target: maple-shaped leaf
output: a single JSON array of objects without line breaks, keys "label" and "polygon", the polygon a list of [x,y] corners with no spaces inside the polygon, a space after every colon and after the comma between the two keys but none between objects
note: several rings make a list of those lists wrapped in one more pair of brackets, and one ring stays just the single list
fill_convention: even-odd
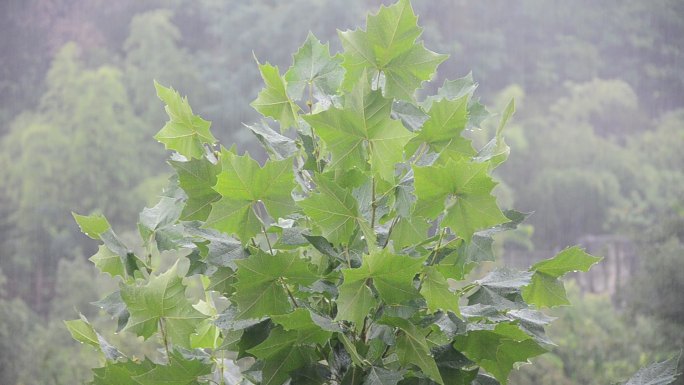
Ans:
[{"label": "maple-shaped leaf", "polygon": [[194,309],[185,296],[185,287],[182,282],[182,278],[178,276],[178,263],[160,276],[152,276],[144,286],[121,285],[121,297],[126,304],[130,315],[126,329],[147,339],[157,331],[161,322],[169,339],[175,344],[185,347],[190,347],[189,335],[194,332],[196,327],[206,316]]},{"label": "maple-shaped leaf", "polygon": [[124,277],[126,273],[121,258],[104,245],[100,245],[97,253],[89,258],[102,273],[106,273],[113,277],[119,276]]},{"label": "maple-shaped leaf", "polygon": [[278,160],[286,159],[293,155],[299,150],[294,140],[275,131],[270,127],[268,123],[263,120],[259,122],[251,125],[244,125],[251,130],[265,149],[273,159]]},{"label": "maple-shaped leaf", "polygon": [[680,357],[680,354],[665,361],[654,363],[646,367],[640,369],[623,385],[668,385],[674,383],[680,374],[677,372],[677,368]]},{"label": "maple-shaped leaf", "polygon": [[481,286],[479,289],[468,297],[469,304],[480,304],[492,306],[501,311],[525,307],[521,300],[521,288],[530,283],[532,273],[527,271],[517,271],[506,268],[499,268],[492,271],[481,279],[474,282]]},{"label": "maple-shaped leaf", "polygon": [[[323,329],[312,317],[312,313],[308,310],[303,308],[299,308],[288,314],[272,316],[273,321],[280,326],[272,329],[268,337],[264,341],[247,351],[256,357],[266,360],[281,356],[284,351],[292,349],[298,346],[307,345],[325,345],[332,335],[332,331]],[[339,327],[335,329],[341,331]]]},{"label": "maple-shaped leaf", "polygon": [[88,216],[82,215],[72,212],[72,215],[83,233],[92,239],[99,240],[101,239],[100,235],[106,232],[106,231],[110,230],[111,226],[105,216],[100,214],[95,214]]},{"label": "maple-shaped leaf", "polygon": [[329,167],[347,170],[355,167],[364,171],[369,163],[372,173],[389,182],[394,182],[395,164],[403,161],[403,148],[414,134],[407,130],[401,122],[390,117],[392,103],[391,99],[384,98],[380,92],[371,90],[367,79],[364,75],[357,83],[351,93],[346,96],[343,109],[332,107],[322,112],[312,115],[307,115],[303,117],[311,126],[314,131],[325,143],[332,156]]},{"label": "maple-shaped leaf", "polygon": [[282,385],[290,376],[293,371],[316,361],[319,357],[311,346],[291,344],[288,348],[282,350],[277,354],[268,359],[263,359],[263,366],[261,370],[261,385]]},{"label": "maple-shaped leaf", "polygon": [[139,385],[191,385],[198,384],[197,378],[211,373],[212,364],[195,359],[187,359],[179,351],[173,351],[168,358],[168,364],[164,365],[156,365],[150,370],[144,373],[132,377]]},{"label": "maple-shaped leaf", "polygon": [[585,252],[578,245],[564,249],[552,258],[534,264],[530,269],[554,277],[561,277],[567,273],[580,271],[587,272],[595,264],[603,259],[600,257],[595,257]]},{"label": "maple-shaped leaf", "polygon": [[155,81],[155,86],[158,96],[166,105],[165,109],[170,119],[165,125],[153,138],[164,144],[167,149],[173,150],[188,158],[201,158],[205,153],[204,144],[212,145],[217,141],[210,131],[211,122],[207,121],[196,115],[194,115],[186,97],[181,97],[179,93],[172,88],[166,88]]},{"label": "maple-shaped leaf", "polygon": [[337,314],[335,319],[353,322],[357,331],[361,331],[365,318],[369,315],[371,310],[376,306],[378,302],[369,286],[363,281],[357,281],[352,283],[344,282],[339,288],[339,294],[337,300]]},{"label": "maple-shaped leaf", "polygon": [[416,138],[412,141],[414,148],[418,143],[426,143],[432,151],[441,153],[440,158],[445,161],[449,159],[459,160],[462,159],[469,159],[476,154],[470,141],[461,135],[469,122],[468,107],[468,94],[457,99],[452,100],[448,99],[443,99],[432,103],[428,113],[429,118],[424,123]]},{"label": "maple-shaped leaf", "polygon": [[446,279],[435,266],[428,266],[424,271],[425,276],[419,293],[426,299],[428,309],[431,313],[440,310],[450,311],[457,315],[460,315],[459,306],[459,297],[449,289],[449,285]]},{"label": "maple-shaped leaf", "polygon": [[268,63],[262,64],[258,63],[260,72],[265,84],[265,88],[259,92],[258,96],[250,105],[265,117],[271,117],[280,123],[281,131],[297,125],[297,117],[299,108],[295,102],[288,95],[286,82],[280,74],[277,66],[273,66]]},{"label": "maple-shaped leaf", "polygon": [[[102,272],[108,273],[113,276],[121,273],[122,277],[127,275],[132,276],[144,263],[134,254],[129,249],[120,239],[113,230],[107,219],[102,214],[96,214],[88,216],[81,215],[71,212],[74,218],[84,234],[93,239],[97,239],[102,241],[107,250],[100,250],[91,259]],[[117,255],[123,268],[123,273],[116,262],[111,258],[112,254]]]},{"label": "maple-shaped leaf", "polygon": [[484,369],[491,374],[502,384],[506,383],[510,372],[518,362],[527,362],[529,358],[537,356],[547,351],[537,344],[532,337],[519,329],[517,325],[510,323],[500,323],[493,327],[485,327],[481,329],[471,330],[465,335],[457,335],[454,340],[454,347],[471,360],[477,363]]},{"label": "maple-shaped leaf", "polygon": [[390,236],[390,240],[393,242],[395,249],[400,249],[418,244],[424,241],[427,235],[430,225],[424,218],[416,216],[412,216],[410,217],[402,217],[398,219],[394,227]]},{"label": "maple-shaped leaf", "polygon": [[365,220],[358,210],[358,203],[352,194],[339,186],[333,181],[322,176],[315,179],[318,192],[297,203],[310,218],[326,239],[334,244],[349,244],[351,237],[356,229],[359,225],[366,235],[371,233],[369,224]]},{"label": "maple-shaped leaf", "polygon": [[366,70],[377,83],[384,77],[384,92],[387,97],[405,100],[413,100],[416,89],[420,88],[423,82],[429,80],[435,72],[438,65],[446,59],[447,55],[438,54],[426,49],[421,42],[416,44],[416,40],[423,31],[417,24],[417,18],[408,0],[402,0],[388,7],[382,6],[377,14],[368,16],[366,30],[340,31],[339,35],[344,49],[344,59],[343,66],[347,71],[343,85],[346,89],[350,88]]},{"label": "maple-shaped leaf", "polygon": [[535,272],[531,279],[531,283],[522,289],[522,295],[524,300],[529,304],[539,307],[553,307],[566,305],[570,305],[563,283],[558,277],[554,277],[544,273],[539,272]]},{"label": "maple-shaped leaf", "polygon": [[344,280],[342,287],[356,284],[358,282],[372,282],[373,286],[377,289],[380,298],[388,304],[398,304],[415,298],[419,295],[413,284],[413,279],[420,271],[424,259],[411,258],[410,256],[392,254],[388,249],[383,250],[363,256],[360,268],[343,269]]},{"label": "maple-shaped leaf", "polygon": [[150,208],[145,208],[139,215],[138,229],[145,246],[154,243],[159,251],[173,250],[185,247],[190,248],[194,246],[191,242],[186,239],[183,229],[183,225],[177,223],[181,215],[184,205],[181,198],[163,196],[157,204]]},{"label": "maple-shaped leaf", "polygon": [[319,100],[328,95],[334,95],[341,84],[344,76],[344,69],[341,65],[342,61],[342,57],[338,54],[331,58],[329,50],[329,43],[323,44],[309,31],[306,41],[293,56],[293,63],[286,73],[284,78],[287,82],[288,92],[292,95],[300,97],[307,86],[310,86],[313,94],[308,97],[314,96]]},{"label": "maple-shaped leaf", "polygon": [[404,378],[404,371],[398,371],[390,370],[383,368],[374,366],[369,369],[365,379],[362,385],[395,385]]},{"label": "maple-shaped leaf", "polygon": [[140,383],[133,378],[150,371],[155,366],[149,359],[142,362],[127,361],[121,362],[107,362],[105,366],[93,369],[93,385],[140,385]]},{"label": "maple-shaped leaf", "polygon": [[552,258],[537,263],[530,268],[531,272],[534,272],[531,283],[523,289],[522,294],[526,302],[541,307],[552,307],[566,305],[570,305],[563,283],[559,278],[570,272],[581,271],[587,272],[591,267],[602,259],[601,257],[595,257],[585,252],[577,246],[573,246],[565,249]]},{"label": "maple-shaped leaf", "polygon": [[475,232],[510,221],[501,211],[491,193],[496,184],[488,174],[488,164],[481,164],[465,161],[450,161],[444,166],[413,167],[415,178],[415,190],[418,200],[415,211],[429,218],[433,218],[444,212],[442,225],[450,227],[457,235],[469,242]]},{"label": "maple-shaped leaf", "polygon": [[262,167],[248,155],[239,156],[223,148],[221,155],[221,171],[217,177],[217,182],[214,188],[221,196],[220,200],[212,204],[212,208],[205,225],[229,234],[236,234],[243,244],[260,231],[262,224],[261,220],[257,215],[255,205],[262,202],[267,211],[274,219],[284,217],[292,212],[295,207],[291,192],[294,187],[294,180],[291,160],[287,159],[279,161],[267,161]]},{"label": "maple-shaped leaf", "polygon": [[284,314],[291,310],[292,306],[288,297],[288,289],[286,285],[310,285],[320,277],[310,268],[309,264],[294,253],[281,252],[275,255],[271,255],[261,251],[257,251],[248,258],[236,261],[237,267],[237,282],[234,286],[236,291],[231,299],[237,304],[240,313],[235,317],[240,319],[257,318],[277,314]]},{"label": "maple-shaped leaf", "polygon": [[216,177],[220,170],[220,163],[215,164],[204,157],[199,159],[191,159],[188,161],[173,159],[169,160],[169,164],[175,169],[178,176],[178,181],[180,188],[184,191],[187,196],[187,200],[181,214],[181,220],[206,220],[211,210],[211,204],[220,199],[220,195],[212,188],[216,183]]},{"label": "maple-shaped leaf", "polygon": [[423,373],[438,383],[444,385],[445,383],[440,373],[434,358],[430,352],[426,338],[427,331],[420,329],[408,320],[401,318],[392,317],[392,318],[387,317],[380,320],[381,323],[399,328],[401,332],[396,340],[395,350],[399,360],[402,365],[415,365],[419,367]]}]

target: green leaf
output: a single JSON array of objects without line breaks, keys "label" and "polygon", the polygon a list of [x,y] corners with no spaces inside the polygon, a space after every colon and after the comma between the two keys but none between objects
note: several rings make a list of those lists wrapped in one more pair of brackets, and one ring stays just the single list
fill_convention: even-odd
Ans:
[{"label": "green leaf", "polygon": [[99,344],[96,332],[90,324],[86,321],[82,319],[65,321],[64,320],[65,325],[74,339],[78,341],[95,347],[99,349]]},{"label": "green leaf", "polygon": [[89,237],[96,240],[100,240],[100,235],[104,233],[111,228],[110,224],[104,216],[100,214],[96,214],[88,216],[79,215],[79,214],[72,212],[72,215],[79,226],[82,232]]},{"label": "green leaf", "polygon": [[121,331],[127,323],[129,316],[129,314],[125,304],[122,299],[119,291],[115,291],[99,301],[92,302],[92,304],[100,308],[117,320],[117,332]]},{"label": "green leaf", "polygon": [[239,156],[223,148],[221,155],[222,170],[217,179],[217,183],[214,189],[223,197],[217,202],[212,204],[212,210],[206,221],[206,225],[229,234],[236,234],[244,245],[261,230],[262,223],[255,213],[256,205],[262,202],[267,211],[274,219],[284,217],[294,211],[295,206],[291,193],[295,183],[292,168],[292,161],[288,159],[280,161],[267,161],[262,167],[248,155]]},{"label": "green leaf", "polygon": [[438,152],[448,147],[461,149],[465,152],[464,156],[474,155],[474,151],[471,146],[470,141],[461,136],[463,130],[465,129],[468,122],[468,111],[467,109],[468,99],[467,95],[455,100],[443,99],[433,103],[428,113],[429,118],[424,124],[415,140],[427,143],[433,150]]},{"label": "green leaf", "polygon": [[220,164],[214,164],[206,158],[185,161],[170,159],[169,163],[177,172],[179,185],[188,197],[181,215],[181,220],[206,220],[211,210],[211,204],[220,199],[220,195],[212,188],[216,183],[216,176],[220,170]]},{"label": "green leaf", "polygon": [[395,249],[401,249],[418,244],[425,240],[430,224],[422,218],[414,216],[408,218],[404,217],[400,218],[395,225],[390,238],[393,242]]},{"label": "green leaf", "polygon": [[114,361],[124,356],[112,345],[108,342],[98,333],[96,331],[84,315],[80,314],[80,320],[63,321],[74,339],[78,341],[95,347],[98,351],[102,352],[107,360]]},{"label": "green leaf", "polygon": [[344,76],[344,70],[341,65],[342,59],[339,54],[333,57],[330,56],[328,42],[324,45],[309,31],[306,41],[293,56],[293,64],[284,76],[287,82],[288,92],[292,95],[301,96],[307,86],[311,86],[313,94],[319,100],[328,95],[334,95],[340,86]]},{"label": "green leaf", "polygon": [[419,329],[409,321],[401,318],[384,318],[381,322],[390,326],[398,327],[402,332],[397,338],[395,347],[399,362],[403,365],[417,365],[422,371],[426,375],[440,384],[445,385],[435,361],[431,354],[423,331]]},{"label": "green leaf", "polygon": [[441,225],[450,227],[457,235],[469,242],[476,231],[488,228],[508,221],[499,208],[491,192],[497,184],[489,177],[487,165],[464,161],[456,162],[451,160],[444,166],[414,167],[415,181],[415,190],[418,200],[416,207],[416,211],[429,218],[434,218],[444,211],[445,215]]},{"label": "green leaf", "polygon": [[103,273],[106,273],[113,277],[119,276],[124,277],[126,273],[121,258],[110,250],[105,245],[100,245],[97,253],[88,259]]},{"label": "green leaf", "polygon": [[518,324],[519,328],[529,335],[533,337],[535,341],[539,343],[543,346],[554,346],[555,344],[546,336],[544,327],[556,318],[550,317],[539,311],[530,309],[520,309],[518,310],[512,310],[507,313],[508,317],[519,322]]},{"label": "green leaf", "polygon": [[212,319],[204,319],[199,325],[196,330],[196,332],[190,335],[190,344],[191,348],[205,348],[214,349],[221,345],[220,331],[213,323]]},{"label": "green leaf", "polygon": [[236,291],[232,299],[238,306],[239,312],[237,319],[259,318],[265,316],[288,313],[292,307],[288,295],[286,285],[309,285],[319,279],[318,275],[312,270],[307,262],[293,253],[280,252],[274,256],[259,250],[246,259],[235,261],[238,266],[237,275]]},{"label": "green leaf", "polygon": [[479,85],[474,80],[471,72],[464,77],[452,80],[445,80],[442,86],[438,90],[436,96],[427,98],[426,102],[426,107],[429,108],[432,101],[440,98],[444,98],[450,100],[455,100],[464,97],[470,99]]},{"label": "green leaf", "polygon": [[121,265],[126,275],[132,276],[135,271],[139,269],[139,264],[144,265],[127,247],[118,237],[114,232],[106,218],[101,215],[84,216],[74,213],[72,213],[76,221],[83,232],[91,238],[102,240],[109,252],[100,250],[93,257],[93,262],[97,261],[98,268],[104,268],[108,271],[100,270],[111,274],[120,272],[118,264],[112,260],[110,254],[113,253],[119,257]]},{"label": "green leaf", "polygon": [[391,99],[385,99],[379,91],[372,91],[364,75],[345,99],[345,106],[341,109],[334,107],[314,115],[307,115],[303,117],[311,126],[315,132],[325,143],[332,156],[329,167],[347,170],[355,167],[364,171],[369,162],[373,174],[389,182],[394,182],[395,164],[403,160],[403,147],[414,135],[403,126],[399,120],[390,119],[391,107]]},{"label": "green leaf", "polygon": [[595,264],[599,262],[603,258],[592,256],[583,251],[579,246],[573,246],[562,251],[552,258],[534,264],[530,269],[552,277],[561,277],[567,273],[581,271],[586,272]]},{"label": "green leaf", "polygon": [[94,378],[93,385],[142,385],[137,381],[132,378],[134,377],[150,371],[155,366],[148,360],[141,363],[131,361],[119,362],[107,362],[106,366],[99,368],[94,368],[93,371]]},{"label": "green leaf", "polygon": [[424,48],[423,43],[415,43],[422,31],[417,25],[417,18],[408,0],[402,0],[388,7],[383,6],[377,14],[367,17],[367,31],[361,30],[338,32],[344,48],[344,59],[343,66],[347,71],[343,85],[348,90],[366,71],[379,81],[381,75],[384,76],[384,93],[386,97],[413,101],[415,92],[423,82],[429,80],[435,72],[438,65],[448,57],[444,55],[437,54]]},{"label": "green leaf", "polygon": [[260,72],[265,84],[265,88],[260,92],[255,100],[250,105],[265,117],[271,117],[280,123],[282,131],[283,130],[297,125],[297,119],[299,108],[288,96],[286,82],[281,76],[277,66],[273,66],[268,63],[260,64],[257,61]]},{"label": "green leaf", "polygon": [[493,288],[500,289],[508,293],[519,291],[524,286],[529,285],[532,274],[531,272],[513,270],[506,268],[499,268],[494,270],[481,279],[476,281],[475,282],[482,286]]},{"label": "green leaf", "polygon": [[654,363],[637,371],[624,385],[668,385],[674,383],[678,375],[677,370],[678,360],[679,362],[679,355],[665,361]]},{"label": "green leaf", "polygon": [[126,304],[130,313],[130,318],[125,329],[135,333],[147,339],[158,330],[160,322],[163,323],[167,336],[174,344],[185,347],[190,347],[189,335],[194,332],[196,327],[206,316],[194,309],[185,296],[185,287],[182,283],[182,278],[178,276],[178,263],[161,275],[150,277],[149,281],[143,286],[137,286],[121,285],[121,297]]},{"label": "green leaf", "polygon": [[324,177],[318,177],[316,181],[318,193],[311,195],[298,203],[306,215],[312,219],[314,225],[319,228],[321,235],[334,244],[349,244],[351,238],[357,226],[365,223],[365,220],[360,214],[358,210],[358,203],[351,193],[340,187],[334,182]]},{"label": "green leaf", "polygon": [[261,385],[281,385],[290,377],[290,373],[296,369],[300,368],[316,360],[316,356],[313,349],[307,346],[291,345],[289,349],[284,349],[277,355],[265,360],[262,370],[262,378]]},{"label": "green leaf", "polygon": [[363,321],[378,302],[373,295],[372,291],[364,281],[348,282],[344,281],[339,289],[340,294],[337,298],[337,315],[334,320],[341,321],[348,321],[353,322],[357,331],[360,331],[363,326]]},{"label": "green leaf", "polygon": [[183,204],[179,198],[165,197],[165,196],[160,199],[157,205],[151,208],[146,208],[140,213],[138,227],[145,246],[154,241],[159,251],[173,250],[185,247],[193,247],[193,244],[185,239],[182,225],[176,223],[180,217],[183,209]]},{"label": "green leaf", "polygon": [[139,223],[147,229],[153,232],[173,225],[180,217],[182,206],[178,204],[178,200],[176,198],[162,197],[158,203],[158,204],[151,208],[145,208],[140,214]]},{"label": "green leaf", "polygon": [[265,340],[258,345],[248,350],[248,352],[258,358],[266,360],[271,360],[279,358],[284,353],[300,346],[305,346],[314,344],[323,345],[331,338],[333,332],[324,330],[312,320],[311,315],[308,310],[300,308],[291,313],[274,318],[274,321],[282,326],[273,329],[266,340]]},{"label": "green leaf", "polygon": [[424,272],[425,276],[421,287],[420,294],[425,298],[428,307],[428,311],[432,312],[436,312],[439,310],[450,311],[457,315],[460,315],[459,306],[459,297],[452,292],[449,288],[449,285],[445,277],[438,271],[436,267],[430,266],[426,267]]},{"label": "green leaf", "polygon": [[505,384],[509,374],[517,362],[524,362],[533,357],[545,353],[545,349],[541,348],[531,337],[512,324],[501,323],[490,329],[474,330],[469,331],[467,335],[457,335],[454,340],[454,347],[495,377],[500,383]]},{"label": "green leaf", "polygon": [[252,131],[262,145],[273,159],[280,160],[288,158],[295,154],[298,150],[297,146],[294,140],[282,135],[270,128],[268,124],[262,120],[261,122],[250,125],[244,125]]},{"label": "green leaf", "polygon": [[374,296],[370,288],[366,285],[365,281],[357,281],[352,283],[345,281],[339,288],[339,295],[337,299],[337,313],[336,320],[343,320],[353,322],[357,331],[361,330],[363,326],[365,318],[369,315],[371,310],[377,305],[377,301]]},{"label": "green leaf", "polygon": [[363,257],[362,264],[359,268],[351,269],[341,269],[344,276],[344,282],[342,286],[349,285],[359,282],[369,282],[372,280],[373,285],[377,290],[380,298],[388,304],[398,304],[416,298],[419,294],[413,284],[413,279],[420,271],[424,259],[419,259],[413,258],[403,255],[397,255],[390,253],[386,248],[378,252],[372,253]]},{"label": "green leaf", "polygon": [[198,360],[191,360],[184,358],[181,353],[174,351],[169,357],[169,361],[168,365],[157,365],[152,369],[142,374],[132,377],[135,381],[141,385],[185,385],[198,384],[197,377],[207,375],[211,373],[212,365]]},{"label": "green leaf", "polygon": [[419,131],[425,122],[429,117],[421,108],[410,102],[400,100],[393,103],[392,110],[393,117],[400,119],[405,126],[411,131],[414,132]]},{"label": "green leaf", "polygon": [[501,311],[522,308],[526,306],[522,301],[521,294],[521,288],[530,283],[532,273],[525,271],[517,271],[504,268],[500,268],[491,272],[480,280],[474,282],[481,286],[477,291],[468,297],[469,304],[477,304],[490,305]]},{"label": "green leaf", "polygon": [[210,131],[211,122],[207,121],[196,115],[194,115],[186,97],[182,98],[179,93],[172,88],[166,88],[155,81],[155,86],[158,96],[166,105],[165,109],[170,119],[160,131],[155,135],[155,139],[164,144],[167,149],[176,151],[180,154],[188,158],[201,158],[205,153],[204,144],[212,145],[217,141]]},{"label": "green leaf", "polygon": [[514,101],[512,98],[504,111],[499,125],[496,132],[496,136],[482,148],[474,159],[477,162],[489,162],[491,168],[495,168],[506,160],[510,152],[510,148],[505,142],[503,135],[503,131],[508,121],[515,111],[515,106]]},{"label": "green leaf", "polygon": [[395,385],[404,378],[404,372],[400,371],[388,370],[380,367],[372,366],[369,370],[363,383],[363,385]]},{"label": "green leaf", "polygon": [[531,305],[535,305],[538,307],[552,307],[566,305],[570,305],[563,283],[558,278],[539,272],[535,272],[529,285],[523,288],[522,293],[524,300]]}]

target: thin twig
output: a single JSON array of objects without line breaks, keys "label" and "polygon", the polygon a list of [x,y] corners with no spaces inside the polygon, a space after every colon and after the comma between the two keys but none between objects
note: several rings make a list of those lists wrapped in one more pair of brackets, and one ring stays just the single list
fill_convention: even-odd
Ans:
[{"label": "thin twig", "polygon": [[397,215],[392,221],[388,230],[387,236],[385,240],[385,242],[383,246],[383,249],[387,247],[388,243],[389,243],[390,237],[395,226],[399,219],[399,218]]}]

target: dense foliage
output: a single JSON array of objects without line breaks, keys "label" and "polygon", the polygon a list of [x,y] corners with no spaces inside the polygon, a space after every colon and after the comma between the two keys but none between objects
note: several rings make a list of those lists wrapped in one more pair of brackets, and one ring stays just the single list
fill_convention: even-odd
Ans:
[{"label": "dense foliage", "polygon": [[[387,1],[361,0],[322,2],[313,0],[230,2],[219,0],[82,1],[67,0],[8,0],[0,4],[3,55],[0,59],[0,269],[7,279],[0,286],[0,343],[3,350],[17,353],[0,355],[0,384],[71,384],[84,382],[95,359],[89,348],[72,344],[61,320],[72,315],[74,306],[129,356],[155,352],[155,343],[138,344],[132,333],[117,333],[107,314],[88,304],[117,287],[116,281],[107,279],[82,263],[98,248],[79,235],[68,211],[104,213],[129,246],[140,252],[134,225],[135,214],[165,183],[161,148],[149,140],[165,116],[148,79],[172,84],[187,93],[197,110],[215,123],[213,133],[224,143],[237,143],[262,162],[263,156],[250,130],[238,130],[241,121],[254,121],[257,115],[243,100],[261,87],[259,70],[250,59],[253,51],[284,69],[308,28],[337,51],[336,29],[356,25],[367,8]],[[440,65],[439,79],[419,94],[433,93],[444,77],[459,77],[472,68],[477,79],[484,80],[477,92],[497,111],[503,111],[511,95],[516,97],[516,120],[506,126],[507,141],[515,150],[508,161],[494,171],[499,183],[494,191],[500,206],[536,212],[515,230],[495,235],[494,253],[521,267],[520,256],[548,257],[587,234],[609,234],[629,240],[634,246],[628,269],[638,277],[616,291],[604,294],[601,305],[553,311],[559,317],[549,334],[559,344],[537,364],[521,367],[526,382],[537,384],[552,378],[569,383],[579,381],[574,368],[582,368],[581,384],[600,384],[621,379],[635,367],[670,356],[684,346],[681,318],[670,310],[684,307],[675,289],[681,268],[683,169],[680,149],[684,143],[680,68],[684,50],[684,8],[673,0],[606,2],[579,0],[563,3],[489,1],[485,3],[431,0],[414,2],[430,46],[455,58]],[[479,149],[496,133],[496,118],[483,121],[483,129],[465,133]],[[608,245],[590,250],[607,257],[598,274],[611,264]],[[596,319],[610,320],[610,333],[603,327],[582,327]],[[659,341],[633,344],[626,350],[621,334],[611,330],[623,330],[631,341]],[[588,348],[581,340],[605,341]],[[592,364],[586,366],[584,357],[591,352]],[[580,294],[572,303],[590,298]]]},{"label": "dense foliage", "polygon": [[[512,101],[505,109],[495,137],[477,152],[461,132],[479,125],[489,113],[473,96],[476,86],[470,77],[445,82],[435,95],[416,102],[415,93],[447,57],[433,52],[416,42],[422,32],[409,2],[403,0],[368,17],[366,29],[340,32],[344,52],[335,56],[311,34],[293,58],[293,64],[282,77],[276,65],[258,64],[266,86],[251,106],[280,125],[280,134],[265,121],[250,127],[271,157],[262,166],[248,155],[221,147],[217,151],[209,122],[194,114],[186,99],[173,89],[155,84],[170,119],[155,137],[174,153],[169,162],[177,172],[158,204],[141,212],[138,226],[144,252],[137,255],[120,240],[105,217],[73,214],[84,234],[103,243],[91,260],[103,272],[120,279],[119,289],[98,303],[117,320],[120,329],[148,339],[154,337],[164,349],[141,360],[127,356],[104,339],[85,318],[65,322],[74,338],[97,348],[105,357],[105,366],[94,371],[94,384],[134,384],[224,382],[227,357],[237,354],[244,383],[278,385],[286,382],[320,384],[505,383],[515,364],[544,353],[551,344],[543,329],[552,320],[537,309],[568,304],[561,277],[572,271],[585,271],[600,260],[573,246],[523,272],[500,267],[473,281],[470,274],[483,262],[492,260],[492,235],[515,228],[527,215],[513,211],[502,212],[491,193],[496,184],[488,173],[506,160],[509,150],[501,135],[514,110]],[[185,296],[191,279],[202,289],[196,304]],[[671,377],[671,362],[654,375]]]}]

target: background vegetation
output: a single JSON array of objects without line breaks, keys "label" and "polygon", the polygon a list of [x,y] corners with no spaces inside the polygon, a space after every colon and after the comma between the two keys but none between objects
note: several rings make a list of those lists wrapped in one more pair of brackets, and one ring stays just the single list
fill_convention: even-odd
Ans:
[{"label": "background vegetation", "polygon": [[[96,251],[74,224],[69,211],[105,213],[115,228],[133,229],[136,214],[166,183],[163,148],[149,140],[165,121],[163,107],[156,99],[152,79],[174,86],[189,98],[223,143],[235,143],[257,155],[255,143],[241,124],[258,118],[248,105],[262,85],[251,53],[285,67],[310,28],[323,41],[335,42],[336,29],[362,24],[363,14],[383,2],[375,0],[325,1],[310,0],[235,2],[212,0],[137,1],[11,0],[0,3],[0,272],[0,384],[74,384],[88,380],[90,367],[97,364],[88,348],[73,344],[61,321],[73,317],[75,307],[96,324],[106,326],[109,317],[90,304],[110,289],[84,259]],[[499,241],[499,251],[511,258],[551,257],[553,251],[590,237],[619,240],[631,255],[630,282],[603,291],[580,283],[573,292],[575,308],[557,310],[558,321],[552,329],[558,348],[535,365],[524,367],[512,377],[511,384],[606,384],[629,376],[638,366],[666,357],[684,346],[684,154],[684,3],[674,0],[599,2],[576,0],[561,3],[535,0],[471,2],[447,0],[413,1],[434,50],[452,55],[440,69],[440,76],[453,79],[473,71],[474,80],[483,82],[478,94],[498,112],[512,95],[516,97],[518,113],[506,136],[513,153],[498,172],[502,181],[498,194],[500,204],[534,212],[527,230]],[[474,139],[492,137],[491,132],[472,132]],[[598,244],[608,251],[615,241]]]}]

